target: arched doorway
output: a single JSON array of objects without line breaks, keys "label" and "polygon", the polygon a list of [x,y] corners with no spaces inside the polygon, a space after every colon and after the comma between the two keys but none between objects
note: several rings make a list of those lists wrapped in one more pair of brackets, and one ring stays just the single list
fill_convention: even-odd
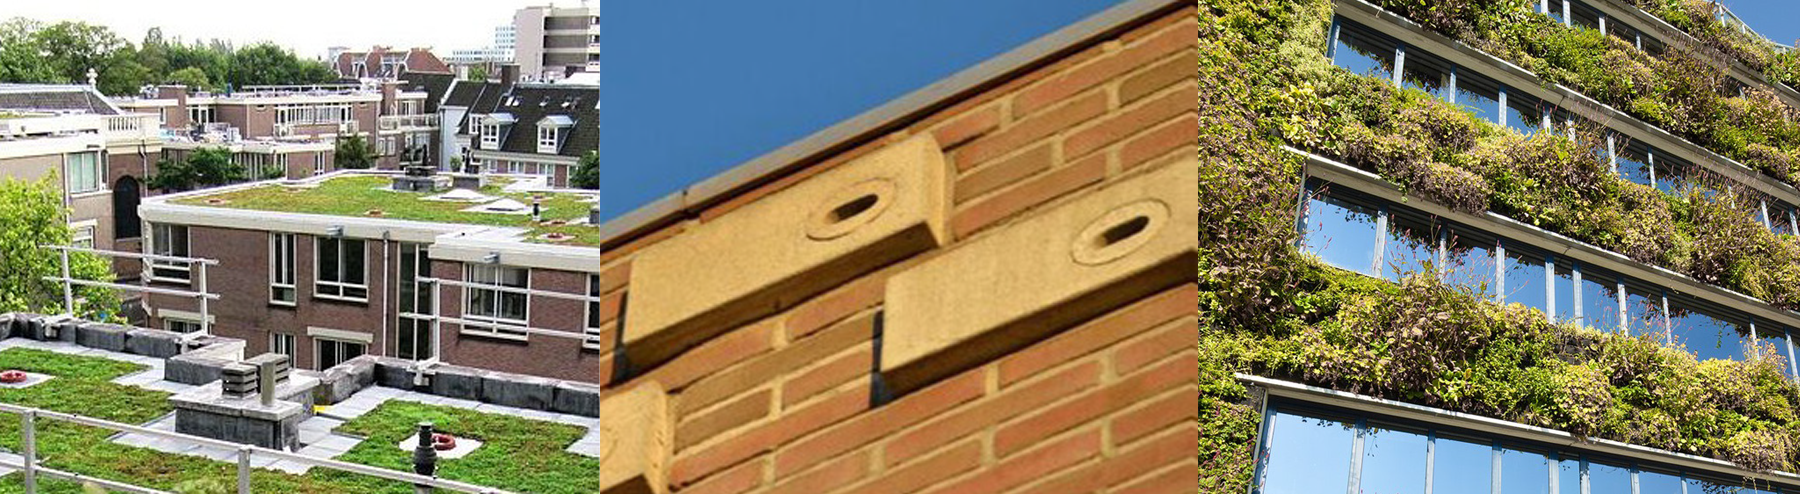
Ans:
[{"label": "arched doorway", "polygon": [[142,191],[139,181],[135,177],[127,175],[119,178],[113,186],[112,194],[113,204],[114,238],[119,239],[137,238],[141,236],[141,221],[138,214],[138,208]]}]

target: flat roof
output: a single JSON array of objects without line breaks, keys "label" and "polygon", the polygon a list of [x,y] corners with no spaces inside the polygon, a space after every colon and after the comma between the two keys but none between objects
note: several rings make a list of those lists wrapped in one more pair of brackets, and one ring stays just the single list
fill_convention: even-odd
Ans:
[{"label": "flat roof", "polygon": [[[476,190],[459,189],[436,192],[412,192],[391,189],[396,173],[363,171],[338,173],[313,179],[268,181],[211,192],[201,191],[171,198],[166,202],[177,205],[350,217],[377,220],[383,219],[483,226],[509,227],[524,229],[523,242],[576,246],[597,247],[600,241],[598,228],[585,222],[598,193],[566,189],[552,189],[544,186],[540,176],[489,176],[487,185]],[[541,221],[533,221],[529,213],[534,197],[539,199]],[[452,192],[461,197],[440,197]],[[477,210],[486,207],[494,210]]]},{"label": "flat roof", "polygon": [[960,101],[1169,13],[1195,4],[1187,0],[1128,0],[1110,8],[856,116],[843,121],[617,217],[600,225],[599,240],[603,248],[615,246],[699,213],[706,208],[803,169],[849,149],[909,125]]}]

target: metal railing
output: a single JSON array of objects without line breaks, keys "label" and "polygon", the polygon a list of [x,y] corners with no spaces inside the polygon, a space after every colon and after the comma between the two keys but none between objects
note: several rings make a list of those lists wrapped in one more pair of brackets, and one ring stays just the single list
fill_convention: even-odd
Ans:
[{"label": "metal railing", "polygon": [[16,405],[0,403],[0,412],[21,415],[22,463],[0,462],[0,466],[18,470],[22,473],[26,494],[38,493],[37,480],[40,476],[94,484],[112,490],[146,494],[169,494],[165,491],[51,468],[38,465],[36,423],[40,418],[105,429],[117,432],[142,434],[155,437],[190,441],[201,445],[236,450],[236,493],[247,494],[251,492],[251,459],[256,455],[412,484],[422,488],[437,488],[458,492],[492,494],[505,494],[509,492],[501,489],[343,461],[316,457],[256,446],[154,429],[73,414]]},{"label": "metal railing", "polygon": [[432,325],[430,333],[432,352],[430,358],[419,361],[417,365],[424,366],[439,363],[441,357],[442,323],[446,323],[486,328],[492,330],[501,330],[560,338],[581,340],[584,345],[598,346],[596,334],[585,329],[581,332],[535,327],[492,320],[470,319],[442,315],[442,287],[446,285],[467,289],[476,289],[593,303],[601,301],[600,296],[510,287],[431,277],[420,277],[415,282],[432,285],[431,313],[401,312],[400,316],[416,319],[430,320]]},{"label": "metal railing", "polygon": [[[199,331],[184,335],[184,339],[210,334],[210,301],[220,299],[220,295],[208,292],[207,267],[220,264],[217,260],[205,258],[172,256],[122,251],[115,251],[65,245],[41,245],[42,248],[58,250],[60,254],[60,276],[44,276],[43,280],[63,283],[64,308],[72,315],[74,308],[73,286],[87,286],[192,298],[198,299],[200,316]],[[130,285],[74,278],[71,274],[69,252],[80,252],[110,257],[121,257],[145,260],[145,271],[153,271],[160,260],[165,268],[171,267],[168,263],[174,263],[184,270],[197,275],[197,290],[193,291],[154,287],[146,285]],[[144,278],[148,280],[155,278],[153,274],[147,274]]]},{"label": "metal railing", "polygon": [[413,115],[389,115],[377,117],[378,131],[388,131],[411,128],[434,128],[438,126],[438,114],[415,114]]}]

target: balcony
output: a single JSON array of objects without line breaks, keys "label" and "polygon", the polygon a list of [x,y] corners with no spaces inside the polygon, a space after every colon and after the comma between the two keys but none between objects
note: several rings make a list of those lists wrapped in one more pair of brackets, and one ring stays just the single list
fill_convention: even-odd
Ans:
[{"label": "balcony", "polygon": [[383,132],[394,131],[425,130],[438,128],[439,123],[438,114],[418,114],[416,115],[395,115],[379,116],[377,122],[379,131]]},{"label": "balcony", "polygon": [[159,115],[151,113],[131,113],[133,114],[110,115],[105,117],[105,137],[110,142],[151,140],[160,136],[162,123]]}]

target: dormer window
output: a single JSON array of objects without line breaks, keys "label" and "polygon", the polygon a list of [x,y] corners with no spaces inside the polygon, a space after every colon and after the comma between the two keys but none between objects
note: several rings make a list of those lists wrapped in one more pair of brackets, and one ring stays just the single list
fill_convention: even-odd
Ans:
[{"label": "dormer window", "polygon": [[557,154],[560,148],[561,140],[564,130],[573,125],[573,120],[566,116],[560,115],[553,115],[545,117],[537,122],[538,138],[537,152],[543,154]]},{"label": "dormer window", "polygon": [[516,120],[510,113],[496,113],[486,115],[476,121],[480,138],[480,149],[496,150],[500,148],[506,130],[502,127],[511,124]]}]

